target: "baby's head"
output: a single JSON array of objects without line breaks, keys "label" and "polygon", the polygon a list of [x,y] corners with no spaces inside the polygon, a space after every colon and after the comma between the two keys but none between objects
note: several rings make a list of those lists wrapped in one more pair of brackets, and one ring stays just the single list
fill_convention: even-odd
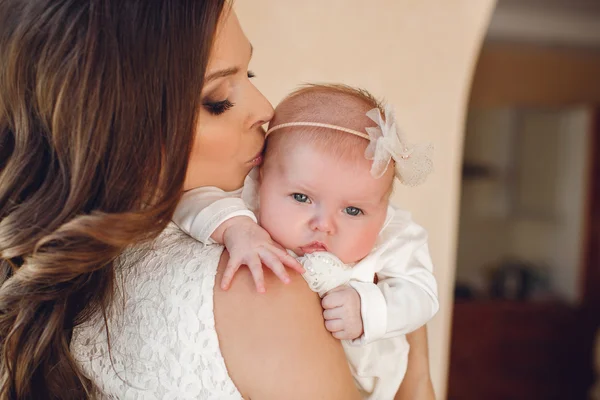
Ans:
[{"label": "baby's head", "polygon": [[[384,175],[376,180],[370,173],[372,162],[365,158],[365,151],[369,143],[367,139],[334,129],[308,126],[293,126],[276,130],[268,137],[264,163],[261,172],[260,203],[259,217],[261,224],[278,243],[300,255],[309,252],[326,250],[334,254],[346,263],[357,262],[370,252],[385,221],[394,176],[393,165],[389,166]],[[367,111],[382,106],[371,95],[364,91],[340,85],[311,85],[292,93],[278,105],[269,127],[291,122],[308,122],[330,124],[366,133],[365,128],[376,126],[374,122],[366,116]]]}]

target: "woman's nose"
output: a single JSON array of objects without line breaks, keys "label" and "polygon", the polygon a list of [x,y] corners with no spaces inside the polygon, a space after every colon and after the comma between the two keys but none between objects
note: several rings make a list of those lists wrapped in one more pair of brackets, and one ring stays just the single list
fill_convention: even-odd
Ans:
[{"label": "woman's nose", "polygon": [[249,103],[253,106],[253,127],[258,127],[263,125],[269,122],[273,117],[274,113],[274,109],[270,103],[258,89],[252,86],[254,92]]}]

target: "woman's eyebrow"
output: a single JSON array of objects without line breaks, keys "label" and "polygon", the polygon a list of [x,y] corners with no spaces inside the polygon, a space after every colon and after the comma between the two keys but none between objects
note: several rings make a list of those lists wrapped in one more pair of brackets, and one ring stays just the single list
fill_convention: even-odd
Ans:
[{"label": "woman's eyebrow", "polygon": [[[219,78],[225,77],[236,74],[240,71],[238,67],[232,67],[230,68],[229,68],[217,71],[210,74],[205,78],[205,83],[207,83]],[[250,58],[252,58],[253,52],[253,47],[251,43],[250,45]]]},{"label": "woman's eyebrow", "polygon": [[216,79],[228,76],[237,74],[239,72],[239,68],[237,67],[232,67],[226,69],[217,71],[210,74],[206,77],[205,82],[206,83],[207,83]]}]

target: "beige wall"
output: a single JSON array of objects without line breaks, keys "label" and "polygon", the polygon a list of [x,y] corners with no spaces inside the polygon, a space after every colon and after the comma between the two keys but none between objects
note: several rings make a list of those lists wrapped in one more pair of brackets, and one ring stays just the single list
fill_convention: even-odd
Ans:
[{"label": "beige wall", "polygon": [[462,156],[463,125],[473,67],[495,0],[373,0],[369,1],[357,0],[239,0],[234,3],[242,23],[256,50],[251,67],[257,74],[256,84],[274,104],[298,84],[304,82],[333,81],[362,86],[395,105],[397,117],[403,128],[419,141],[432,141],[436,147],[436,172],[422,188],[408,190],[403,188],[396,193],[394,201],[413,212],[415,219],[429,230],[432,253],[440,286],[441,310],[429,327],[433,380],[439,398],[445,398],[457,233],[459,175]]}]

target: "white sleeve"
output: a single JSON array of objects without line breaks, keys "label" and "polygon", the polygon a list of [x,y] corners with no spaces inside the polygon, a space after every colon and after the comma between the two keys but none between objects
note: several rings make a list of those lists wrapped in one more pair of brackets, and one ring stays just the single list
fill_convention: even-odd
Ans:
[{"label": "white sleeve", "polygon": [[215,187],[202,187],[185,192],[177,207],[173,216],[173,220],[181,229],[192,237],[201,242],[207,244],[215,243],[211,236],[216,229],[224,222],[229,219],[238,216],[247,216],[257,222],[255,214],[249,210],[247,206],[241,197],[241,190],[234,192],[226,192]]},{"label": "white sleeve", "polygon": [[351,281],[349,285],[357,291],[361,299],[361,314],[363,325],[363,335],[360,337],[351,341],[352,344],[357,345],[367,344],[382,338],[387,332],[387,306],[385,297],[379,287],[374,283],[358,281]]},{"label": "white sleeve", "polygon": [[356,289],[361,298],[361,312],[363,317],[364,335],[353,342],[356,344],[369,343],[378,339],[406,334],[418,329],[430,320],[439,309],[437,294],[437,284],[433,274],[433,268],[427,242],[427,232],[421,227],[407,218],[406,214],[398,213],[381,233],[387,237],[385,247],[378,261],[377,283],[352,282],[352,287]]}]

